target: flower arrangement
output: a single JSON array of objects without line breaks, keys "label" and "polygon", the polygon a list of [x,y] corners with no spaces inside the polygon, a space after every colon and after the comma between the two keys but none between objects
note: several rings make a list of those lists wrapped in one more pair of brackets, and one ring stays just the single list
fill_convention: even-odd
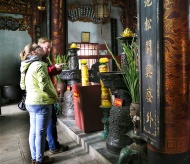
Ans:
[{"label": "flower arrangement", "polygon": [[[104,107],[110,107],[112,106],[111,97],[111,93],[109,89],[110,88],[106,88],[103,83],[101,79],[100,81],[101,87],[101,106]],[[107,64],[109,60],[107,59],[109,58],[100,58],[99,61],[100,63],[99,68],[99,72],[109,72],[108,64]]]},{"label": "flower arrangement", "polygon": [[133,37],[134,35],[134,33],[128,28],[126,28],[120,35],[123,37]]},{"label": "flower arrangement", "polygon": [[81,61],[81,65],[86,65],[87,64],[87,60],[86,59],[82,59]]},{"label": "flower arrangement", "polygon": [[108,61],[108,58],[100,58],[99,60],[100,64],[104,64],[108,63],[109,59]]},{"label": "flower arrangement", "polygon": [[124,53],[126,57],[127,63],[127,65],[121,67],[119,63],[117,61],[113,54],[109,48],[107,44],[106,45],[106,46],[108,50],[115,62],[117,66],[123,75],[123,78],[126,85],[127,86],[132,99],[132,102],[139,102],[140,98],[139,83],[139,76],[137,60],[137,44],[134,40],[134,37],[131,44],[128,44],[121,42],[120,43],[123,49]]},{"label": "flower arrangement", "polygon": [[99,61],[100,62],[99,69],[100,72],[108,72],[109,71],[108,62],[109,61],[108,58],[100,58]]}]

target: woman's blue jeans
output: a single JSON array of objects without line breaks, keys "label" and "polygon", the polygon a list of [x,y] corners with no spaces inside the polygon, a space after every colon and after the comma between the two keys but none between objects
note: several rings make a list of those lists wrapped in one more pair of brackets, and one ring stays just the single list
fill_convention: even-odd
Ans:
[{"label": "woman's blue jeans", "polygon": [[45,143],[45,139],[47,127],[52,114],[52,105],[27,105],[26,103],[26,107],[29,113],[30,117],[30,127],[29,138],[29,142],[32,159],[37,161],[42,162],[44,155]]}]

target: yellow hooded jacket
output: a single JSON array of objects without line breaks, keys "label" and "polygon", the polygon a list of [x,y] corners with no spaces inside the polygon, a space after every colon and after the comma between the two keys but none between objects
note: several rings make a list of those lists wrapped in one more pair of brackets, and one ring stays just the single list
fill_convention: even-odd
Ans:
[{"label": "yellow hooded jacket", "polygon": [[57,102],[57,93],[48,74],[47,65],[45,62],[41,61],[24,61],[22,62],[21,63],[21,68],[20,66],[21,75],[20,86],[22,90],[26,90],[26,99],[25,103],[29,105],[42,105],[53,104]]}]

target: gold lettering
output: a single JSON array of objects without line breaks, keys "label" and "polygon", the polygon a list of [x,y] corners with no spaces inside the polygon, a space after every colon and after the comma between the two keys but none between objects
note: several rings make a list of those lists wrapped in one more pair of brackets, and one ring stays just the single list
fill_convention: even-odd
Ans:
[{"label": "gold lettering", "polygon": [[146,119],[147,117],[147,122],[146,120],[147,124],[149,121],[150,125],[150,129],[151,127],[151,126],[153,119],[151,115],[152,115],[151,112],[148,112],[147,115]]},{"label": "gold lettering", "polygon": [[144,24],[145,24],[145,31],[147,31],[152,28],[151,25],[152,19],[149,19],[149,21],[146,17],[146,20]]},{"label": "gold lettering", "polygon": [[147,89],[146,98],[147,102],[153,103],[152,102],[153,96],[152,95],[152,91],[151,93],[152,89],[150,87]]},{"label": "gold lettering", "polygon": [[152,5],[152,0],[144,0],[145,7],[148,7]]},{"label": "gold lettering", "polygon": [[152,54],[152,40],[148,40],[147,42],[146,40],[146,53],[148,54]]},{"label": "gold lettering", "polygon": [[149,63],[146,67],[146,74],[145,75],[147,79],[149,77],[152,78],[152,73],[153,75],[152,71],[151,66]]}]

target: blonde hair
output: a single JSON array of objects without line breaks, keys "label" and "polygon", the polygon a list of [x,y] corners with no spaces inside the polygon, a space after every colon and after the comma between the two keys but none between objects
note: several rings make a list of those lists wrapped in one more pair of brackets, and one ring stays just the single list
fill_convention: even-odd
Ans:
[{"label": "blonde hair", "polygon": [[20,57],[22,61],[26,59],[28,55],[29,56],[32,55],[32,51],[34,51],[38,46],[38,44],[34,43],[30,44],[28,44],[23,48],[25,49],[21,51],[20,56]]},{"label": "blonde hair", "polygon": [[51,43],[51,40],[45,37],[43,37],[39,39],[38,42],[39,46],[41,44],[43,44],[47,42]]}]

